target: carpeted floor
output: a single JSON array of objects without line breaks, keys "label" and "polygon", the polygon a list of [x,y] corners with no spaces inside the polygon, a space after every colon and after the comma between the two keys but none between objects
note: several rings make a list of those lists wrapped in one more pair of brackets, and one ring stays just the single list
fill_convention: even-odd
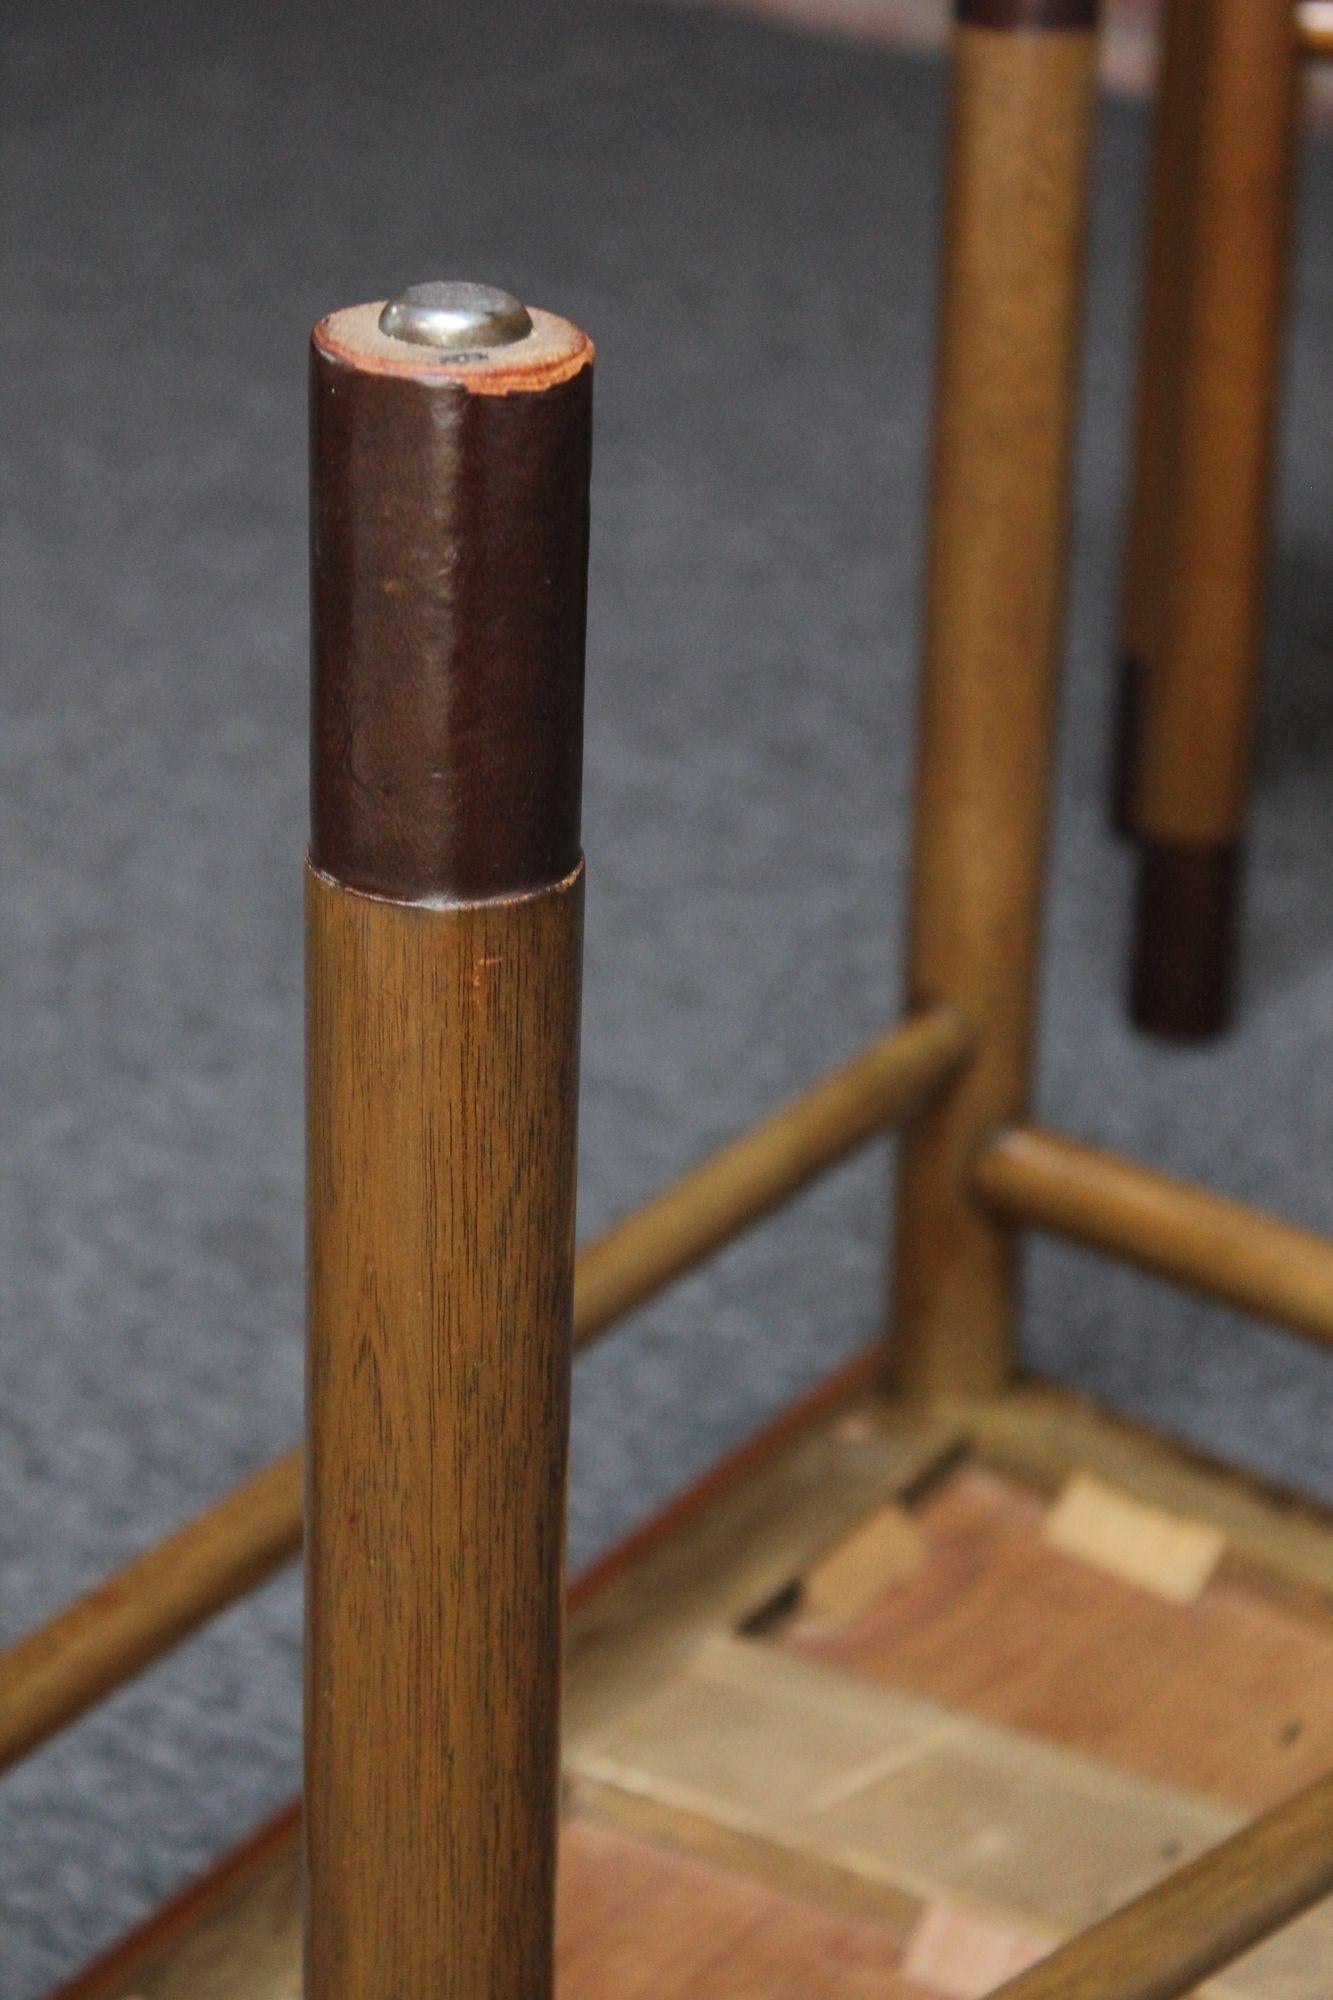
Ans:
[{"label": "carpeted floor", "polygon": [[[12,1636],[295,1438],[300,1398],[299,862],[304,822],[304,334],[320,311],[435,274],[491,278],[585,323],[600,341],[586,821],[590,884],[581,1227],[589,1233],[876,1029],[896,1009],[942,84],[934,63],[669,9],[486,2],[439,9],[11,1],[3,126],[3,685],[0,691],[0,1045],[3,1633]],[[1123,105],[1105,113],[1041,1100],[1044,1115],[1320,1225],[1333,1224],[1333,909],[1326,869],[1333,743],[1329,343],[1333,319],[1333,152],[1310,159],[1241,1032],[1216,1052],[1168,1055],[1129,1036],[1118,1012],[1128,868],[1103,829],[1102,788],[1142,122]],[[35,1997],[295,1787],[299,1596],[290,1576],[14,1774],[0,1793],[4,1995]],[[870,1332],[880,1307],[885,1167],[876,1155],[681,1288],[579,1369],[572,1555],[577,1565]],[[1306,1487],[1333,1492],[1330,1367],[1294,1343],[1066,1252],[1032,1257],[1027,1353],[1045,1368]]]}]

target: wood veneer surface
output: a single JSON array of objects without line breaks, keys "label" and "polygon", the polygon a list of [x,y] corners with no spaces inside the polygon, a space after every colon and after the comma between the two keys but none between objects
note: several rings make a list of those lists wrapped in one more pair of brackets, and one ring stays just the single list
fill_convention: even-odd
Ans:
[{"label": "wood veneer surface", "polygon": [[[558,1898],[556,2000],[798,2000],[919,2000],[924,1990],[901,1976],[901,1945],[887,1929],[612,1827],[573,1816],[563,1828]],[[128,1982],[103,1989],[118,2000],[300,2000],[299,1851],[288,1841],[276,1843],[253,1875],[172,1949],[136,1969]]]},{"label": "wood veneer surface", "polygon": [[888,1931],[869,1921],[824,1908],[766,1883],[749,1880],[700,1859],[668,1851],[622,1831],[576,1819],[567,1823],[562,1857],[557,1965],[557,2000],[761,2000],[915,2000],[924,1990],[901,1976],[899,1947]]},{"label": "wood veneer surface", "polygon": [[1070,1747],[1146,1777],[1258,1811],[1276,1802],[1333,1764],[1333,1632],[1228,1579],[1214,1580],[1194,1603],[1176,1604],[1132,1587],[1050,1547],[1041,1536],[1045,1505],[1022,1488],[980,1467],[968,1466],[939,1489],[918,1512],[927,1548],[922,1566],[844,1627],[798,1620],[784,1641],[806,1654]]},{"label": "wood veneer surface", "polygon": [[[562,1864],[557,2000],[654,2000],[881,1994],[888,2000],[919,2000],[903,1970],[919,1922],[935,1908],[973,1920],[959,1882],[898,1882],[864,1855],[835,1865],[776,1822],[767,1840],[636,1791],[585,1776],[601,1715],[615,1739],[635,1731],[699,1671],[691,1652],[754,1664],[833,1669],[829,1693],[856,1715],[884,1682],[895,1683],[882,1728],[905,1727],[913,1700],[956,1706],[962,1739],[1060,1786],[1102,1788],[1128,1841],[1149,1838],[1161,1814],[1199,1821],[1189,1852],[1333,1760],[1328,1697],[1333,1639],[1315,1588],[1279,1600],[1227,1558],[1194,1604],[1167,1604],[1049,1548],[1041,1532],[1050,1493],[947,1450],[949,1427],[867,1403],[845,1414],[849,1377],[727,1468],[577,1589],[567,1718],[571,1779]],[[298,2000],[299,1927],[293,1815],[203,1883],[176,1917],[168,1913],[64,1993],[72,2000]],[[828,1560],[862,1518],[897,1506],[922,1540],[922,1567],[907,1565],[862,1615],[816,1633],[805,1613],[767,1627],[768,1638],[727,1639],[782,1582]],[[1197,1486],[1201,1519],[1232,1491],[1221,1475],[1182,1471],[1161,1441],[1125,1439],[1108,1418],[1106,1434],[1168,1482],[1180,1509]],[[1263,1989],[1308,1998],[1309,1945],[1294,1932],[1268,1956]],[[1232,1498],[1240,1521],[1263,1518],[1275,1539],[1292,1530],[1287,1514],[1247,1490]],[[1088,1423],[1056,1400],[1074,1449]],[[761,1768],[791,1760],[769,1737]],[[1061,1927],[1034,1890],[1052,1939]],[[996,1919],[1017,1922],[1023,1899]],[[656,1664],[639,1659],[636,1632]],[[866,1744],[865,1715],[851,1739]]]}]

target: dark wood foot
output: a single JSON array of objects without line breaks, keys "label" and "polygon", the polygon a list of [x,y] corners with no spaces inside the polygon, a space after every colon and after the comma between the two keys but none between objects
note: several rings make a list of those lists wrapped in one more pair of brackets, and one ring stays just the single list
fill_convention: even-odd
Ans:
[{"label": "dark wood foot", "polygon": [[1134,834],[1134,797],[1141,742],[1145,671],[1142,661],[1131,653],[1120,658],[1113,719],[1110,775],[1109,818],[1112,831],[1123,838]]},{"label": "dark wood foot", "polygon": [[1224,1032],[1232,1020],[1241,859],[1240,843],[1197,845],[1149,840],[1142,844],[1135,923],[1129,1017],[1140,1030],[1173,1041],[1207,1040]]}]

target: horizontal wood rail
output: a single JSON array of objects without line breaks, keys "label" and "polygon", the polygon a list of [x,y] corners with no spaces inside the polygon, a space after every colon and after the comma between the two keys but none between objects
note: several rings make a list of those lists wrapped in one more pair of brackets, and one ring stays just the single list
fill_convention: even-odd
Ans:
[{"label": "horizontal wood rail", "polygon": [[1333,1773],[1328,1774],[1068,1943],[1040,1963],[997,1989],[991,2000],[1177,2000],[1333,1891]]},{"label": "horizontal wood rail", "polygon": [[[880,1039],[613,1227],[578,1254],[574,1309],[575,1345],[582,1348],[842,1159],[913,1112],[967,1054],[970,1033],[951,1011],[924,1012]],[[301,1545],[303,1455],[295,1450],[274,1462],[0,1654],[0,1771],[26,1755],[295,1557]]]},{"label": "horizontal wood rail", "polygon": [[302,1452],[294,1449],[267,1466],[0,1653],[0,1771],[22,1758],[199,1628],[207,1620],[260,1585],[300,1551],[302,1509]]},{"label": "horizontal wood rail", "polygon": [[1333,0],[1301,0],[1296,10],[1298,44],[1303,54],[1316,58],[1333,57]]},{"label": "horizontal wood rail", "polygon": [[585,1344],[749,1227],[869,1140],[914,1113],[961,1060],[970,1046],[970,1031],[950,1009],[922,1013],[872,1045],[615,1226],[581,1253],[576,1266],[575,1343]]},{"label": "horizontal wood rail", "polygon": [[984,1149],[973,1167],[973,1185],[990,1207],[1011,1222],[1034,1226],[1128,1261],[1156,1275],[1272,1321],[1312,1339],[1333,1344],[1333,1241],[1233,1200],[1123,1159],[1114,1153],[1037,1127],[1007,1130]]}]

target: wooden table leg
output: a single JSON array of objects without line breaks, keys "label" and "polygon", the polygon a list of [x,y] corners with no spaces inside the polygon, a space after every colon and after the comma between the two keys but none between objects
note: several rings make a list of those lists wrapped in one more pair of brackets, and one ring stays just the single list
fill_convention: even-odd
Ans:
[{"label": "wooden table leg", "polygon": [[988,1393],[1002,1385],[1013,1364],[1016,1278],[1013,1233],[986,1213],[965,1182],[971,1155],[995,1126],[1020,1118],[1028,1093],[1064,588],[1078,337],[1095,78],[1095,6],[1085,0],[960,0],[954,52],[952,131],[934,429],[926,624],[908,967],[910,1005],[952,1004],[979,1037],[972,1059],[906,1135],[901,1156],[891,1360],[897,1384],[912,1395]]},{"label": "wooden table leg", "polygon": [[377,308],[355,308],[322,322],[313,335],[313,833],[307,886],[309,1298],[305,1859],[306,2000],[550,2000],[552,1973],[562,1582],[571,1338],[581,901],[579,809],[591,347],[575,329],[546,315],[509,344],[456,352],[381,333]]},{"label": "wooden table leg", "polygon": [[1298,57],[1290,0],[1214,0],[1206,10],[1196,81],[1197,103],[1181,339],[1170,467],[1160,529],[1161,609],[1145,682],[1133,819],[1141,850],[1130,1000],[1135,1024],[1158,1035],[1193,1039],[1221,1032],[1231,1016],[1243,832],[1250,789],[1257,667],[1261,648],[1295,155]]},{"label": "wooden table leg", "polygon": [[1110,816],[1116,832],[1132,835],[1146,677],[1159,648],[1164,562],[1164,513],[1170,484],[1182,361],[1192,179],[1197,159],[1201,102],[1198,84],[1209,0],[1164,0],[1149,182],[1143,288],[1125,552],[1120,651],[1112,745]]}]

